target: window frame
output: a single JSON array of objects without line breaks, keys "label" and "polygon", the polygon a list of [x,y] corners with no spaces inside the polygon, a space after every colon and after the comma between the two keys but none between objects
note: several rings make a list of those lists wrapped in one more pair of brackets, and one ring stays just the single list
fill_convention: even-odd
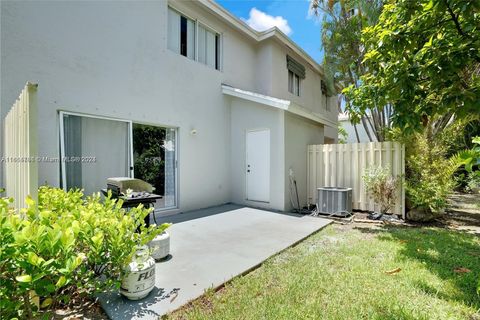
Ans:
[{"label": "window frame", "polygon": [[322,97],[325,96],[325,109],[326,111],[330,111],[330,107],[328,102],[328,98],[329,98],[327,86],[326,82],[322,79],[320,79],[320,90]]},{"label": "window frame", "polygon": [[[188,15],[179,10],[175,6],[168,5],[168,10],[172,10],[179,14],[181,18],[183,17],[190,20],[194,22],[195,29],[194,32],[194,55],[193,59],[188,57],[181,54],[181,43],[180,46],[180,55],[195,61],[210,68],[222,72],[223,70],[223,34],[212,27],[208,24],[203,22]],[[200,24],[204,29],[215,34],[215,65],[213,68],[207,64],[199,61],[199,28]],[[167,42],[170,35],[168,33],[168,27],[167,30]],[[169,49],[167,44],[168,49],[173,52],[173,50]],[[187,38],[188,40],[188,33]],[[168,14],[167,17],[168,20]]]},{"label": "window frame", "polygon": [[[195,19],[179,10],[171,6],[168,6],[168,9],[173,11],[180,16],[179,23],[180,21],[179,30],[179,51],[177,52],[171,49],[168,44],[170,35],[168,26],[167,29],[167,49],[191,60],[195,60],[197,52],[197,44],[196,46],[197,38],[197,24]],[[188,57],[188,46],[185,49],[185,56],[182,52],[182,18],[186,20],[186,43],[188,44],[188,20],[190,20],[194,26],[193,45],[193,57]],[[168,11],[167,12],[167,27],[169,24],[168,20],[169,16]]]},{"label": "window frame", "polygon": [[301,80],[302,80],[299,75],[292,71],[287,69],[288,73],[288,91],[292,94],[296,96],[300,97],[300,95],[301,89],[300,91],[301,84]]},{"label": "window frame", "polygon": [[[134,178],[135,176],[134,163],[134,155],[133,124],[141,124],[161,127],[167,129],[173,129],[175,132],[175,159],[174,163],[175,175],[175,206],[156,209],[155,212],[167,212],[179,209],[180,203],[179,190],[179,164],[181,160],[179,156],[180,152],[180,144],[179,127],[167,125],[143,122],[138,122],[121,118],[102,115],[69,111],[66,109],[59,109],[57,111],[59,127],[58,125],[60,143],[59,154],[61,160],[65,158],[66,147],[65,135],[64,116],[68,115],[94,119],[106,120],[127,123],[128,129],[128,147],[129,177]],[[60,186],[63,190],[68,191],[67,188],[66,165],[65,161],[60,161],[60,177],[59,175]]]},{"label": "window frame", "polygon": [[198,20],[196,20],[196,37],[195,41],[196,45],[196,61],[207,66],[209,65],[198,60],[198,51],[199,53],[198,47],[200,42],[199,39],[199,28],[200,26],[206,30],[214,34],[215,36],[215,66],[213,69],[220,71],[222,71],[221,65],[222,67],[222,64],[223,66],[221,57],[223,56],[222,53],[222,34],[215,29],[204,23]]}]

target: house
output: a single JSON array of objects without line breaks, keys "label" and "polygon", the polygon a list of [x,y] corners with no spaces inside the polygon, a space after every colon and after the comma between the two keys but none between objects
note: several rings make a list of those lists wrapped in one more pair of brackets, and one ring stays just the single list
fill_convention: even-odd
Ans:
[{"label": "house", "polygon": [[306,204],[306,145],[337,141],[337,123],[336,98],[324,95],[321,90],[322,68],[297,45],[276,27],[261,33],[253,30],[216,3],[210,0],[172,1],[94,1],[77,2],[10,1],[1,3],[1,119],[3,119],[27,80],[38,84],[39,183],[69,188],[82,187],[88,194],[106,186],[107,177],[132,176],[149,181],[164,198],[157,208],[167,214],[231,202],[282,211],[291,209],[289,171],[294,170],[301,203]]},{"label": "house", "polygon": [[[343,112],[338,114],[339,126],[343,127],[346,131],[347,135],[346,143],[356,143],[360,142],[361,143],[368,142],[378,142],[378,141],[372,131],[370,131],[372,137],[372,141],[369,138],[364,126],[361,122],[355,125],[356,127],[356,133],[355,128],[353,124],[351,123],[349,114],[347,112]],[[370,126],[369,130],[372,130]],[[357,133],[359,139],[357,139]],[[371,118],[369,115],[370,120],[371,122]]]}]

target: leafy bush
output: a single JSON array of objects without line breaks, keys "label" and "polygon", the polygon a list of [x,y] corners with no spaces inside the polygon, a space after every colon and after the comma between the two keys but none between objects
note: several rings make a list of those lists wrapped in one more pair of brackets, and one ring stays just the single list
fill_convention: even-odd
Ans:
[{"label": "leafy bush", "polygon": [[435,213],[441,212],[447,206],[447,197],[452,191],[455,185],[454,181],[452,177],[459,164],[455,161],[446,157],[446,146],[439,143],[429,140],[426,134],[414,134],[406,146],[406,194],[413,208],[420,208]]},{"label": "leafy bush", "polygon": [[473,171],[469,173],[467,177],[467,183],[466,190],[469,192],[474,192],[474,193],[478,192],[479,189],[480,191],[480,171]]},{"label": "leafy bush", "polygon": [[396,191],[399,183],[399,179],[391,175],[390,172],[391,171],[389,167],[371,167],[367,169],[362,177],[365,187],[368,193],[379,206],[382,214],[386,213],[392,208],[395,203],[396,197]]},{"label": "leafy bush", "polygon": [[471,141],[472,147],[458,152],[452,157],[457,164],[462,167],[457,171],[455,179],[457,183],[459,188],[464,190],[466,192],[475,192],[480,189],[480,137],[473,137]]},{"label": "leafy bush", "polygon": [[473,167],[475,166],[479,166],[480,164],[480,137],[476,137],[472,139],[472,143],[474,144],[474,147],[470,149],[459,152],[457,154],[455,157],[459,164],[465,166],[466,171],[471,172],[473,171]]},{"label": "leafy bush", "polygon": [[[48,187],[40,187],[38,204],[28,197],[26,201],[28,207],[19,213],[9,207],[13,199],[0,198],[0,309],[7,318],[17,317],[32,318],[37,311],[46,311],[57,304],[68,303],[72,295],[83,295],[111,289],[119,288],[124,265],[128,263],[135,251],[137,245],[146,244],[167,228],[168,224],[146,228],[143,223],[145,217],[150,211],[140,206],[127,212],[121,208],[123,202],[107,198],[102,202],[98,194],[84,198],[82,192],[78,190],[65,191]],[[140,227],[140,232],[135,231]]]},{"label": "leafy bush", "polygon": [[346,130],[342,125],[343,124],[339,123],[338,128],[338,143],[341,144],[346,144],[348,140],[348,134]]},{"label": "leafy bush", "polygon": [[164,194],[165,190],[165,150],[162,146],[162,142],[165,141],[166,135],[166,129],[149,125],[133,124],[134,156],[135,176],[142,180],[146,181],[153,185],[157,194]]}]

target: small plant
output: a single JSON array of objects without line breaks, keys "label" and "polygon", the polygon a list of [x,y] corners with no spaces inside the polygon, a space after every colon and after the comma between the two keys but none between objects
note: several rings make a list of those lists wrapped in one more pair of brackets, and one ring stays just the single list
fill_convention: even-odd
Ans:
[{"label": "small plant", "polygon": [[464,165],[466,170],[466,171],[471,172],[473,171],[473,167],[476,166],[480,165],[480,137],[476,137],[472,139],[472,143],[475,145],[473,148],[462,151],[457,153],[456,157],[455,157],[457,162],[458,161],[460,165]]},{"label": "small plant", "polygon": [[466,189],[468,192],[477,193],[480,191],[480,171],[473,171],[469,173],[467,177],[467,182]]},{"label": "small plant", "polygon": [[396,193],[399,182],[399,178],[393,177],[390,173],[390,167],[371,167],[367,169],[362,177],[363,179],[364,185],[368,193],[375,203],[379,205],[380,207],[381,214],[385,214],[394,206],[396,198]]},{"label": "small plant", "polygon": [[[146,228],[143,223],[144,218],[150,211],[140,206],[127,212],[123,209],[121,200],[117,201],[108,197],[102,201],[98,194],[84,198],[83,193],[78,190],[65,191],[48,187],[40,187],[38,204],[30,198],[26,199],[27,208],[18,213],[9,207],[13,199],[0,198],[0,308],[6,318],[33,318],[37,312],[44,312],[59,304],[67,304],[74,295],[90,295],[101,291],[119,288],[124,266],[130,261],[138,245],[145,245],[170,225],[152,226]],[[141,232],[135,232],[139,226]]]},{"label": "small plant", "polygon": [[338,129],[338,143],[341,144],[346,144],[348,140],[348,134],[345,128],[339,122]]},{"label": "small plant", "polygon": [[452,159],[457,162],[459,166],[463,166],[468,173],[468,175],[464,179],[466,183],[465,191],[477,193],[480,188],[480,171],[473,168],[480,166],[480,137],[476,137],[472,139],[472,143],[475,145],[473,148],[462,151],[457,153]]}]

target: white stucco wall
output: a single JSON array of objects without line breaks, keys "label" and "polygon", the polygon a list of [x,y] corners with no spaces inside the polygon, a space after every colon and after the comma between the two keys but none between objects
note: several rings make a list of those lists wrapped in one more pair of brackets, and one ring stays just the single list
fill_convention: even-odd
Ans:
[{"label": "white stucco wall", "polygon": [[324,140],[324,127],[319,124],[297,116],[287,112],[285,115],[285,199],[285,207],[287,211],[292,209],[290,190],[290,185],[289,172],[290,168],[293,170],[297,184],[297,189],[300,203],[302,207],[306,205],[307,197],[307,155],[308,145],[315,144],[323,144]]},{"label": "white stucco wall", "polygon": [[[241,106],[239,100],[230,107],[230,100],[221,93],[221,83],[248,90],[291,100],[293,96],[287,90],[286,55],[289,49],[273,40],[257,43],[193,1],[171,0],[171,5],[185,14],[204,23],[222,34],[223,63],[221,72],[167,50],[167,17],[168,3],[164,1],[94,1],[1,1],[1,43],[0,114],[2,120],[27,81],[38,83],[39,129],[39,156],[59,157],[59,110],[131,120],[140,123],[179,128],[178,145],[179,205],[182,211],[244,199],[238,190],[245,190],[240,184],[246,182],[232,169],[241,168],[242,157],[233,159],[232,150],[238,151],[233,142],[244,145],[245,141],[242,127],[268,125],[272,127],[272,160],[272,193],[271,206],[280,209],[284,207],[284,159],[285,153],[283,119],[283,112],[258,105]],[[317,98],[320,91],[320,77],[305,63],[307,74],[299,104],[321,112],[325,108]],[[39,163],[39,183],[58,186],[60,182],[59,163]],[[248,109],[254,109],[258,116],[252,117]],[[199,134],[193,136],[189,134],[195,128]],[[232,133],[241,134],[233,138]],[[112,156],[118,156],[112,149]]]},{"label": "white stucco wall", "polygon": [[[2,2],[1,37],[2,44],[1,101],[2,106],[11,105],[27,81],[38,82],[39,128],[40,156],[59,157],[58,109],[131,120],[141,123],[179,127],[179,181],[180,209],[185,210],[219,204],[230,201],[229,152],[229,137],[224,133],[229,131],[229,114],[220,88],[224,78],[223,73],[169,51],[166,47],[166,28],[167,6],[166,2]],[[40,163],[39,182],[59,186],[59,164]],[[237,59],[250,59],[237,51]],[[199,134],[192,137],[189,133],[194,127]],[[238,76],[238,81],[247,83],[251,80]],[[2,120],[7,108],[2,108]],[[112,149],[112,156],[118,156]]]},{"label": "white stucco wall", "polygon": [[[354,125],[347,119],[348,120],[343,120],[339,121],[339,125],[341,125],[346,131],[348,136],[347,137],[347,143],[357,143],[357,137],[355,131]],[[362,123],[358,123],[360,124],[356,124],[356,126],[359,138],[361,143],[364,142],[370,142],[370,140],[368,136]],[[373,142],[376,142],[377,140],[374,134],[370,130],[370,132],[372,136]]]},{"label": "white stucco wall", "polygon": [[[284,149],[284,111],[268,106],[263,105],[235,98],[231,98],[231,179],[232,183],[231,196],[233,202],[257,207],[284,210]],[[270,129],[270,135],[271,143],[270,148],[271,152],[270,157],[271,161],[270,168],[270,202],[268,203],[250,201],[246,200],[246,134],[247,130],[258,129],[266,129]]]}]

